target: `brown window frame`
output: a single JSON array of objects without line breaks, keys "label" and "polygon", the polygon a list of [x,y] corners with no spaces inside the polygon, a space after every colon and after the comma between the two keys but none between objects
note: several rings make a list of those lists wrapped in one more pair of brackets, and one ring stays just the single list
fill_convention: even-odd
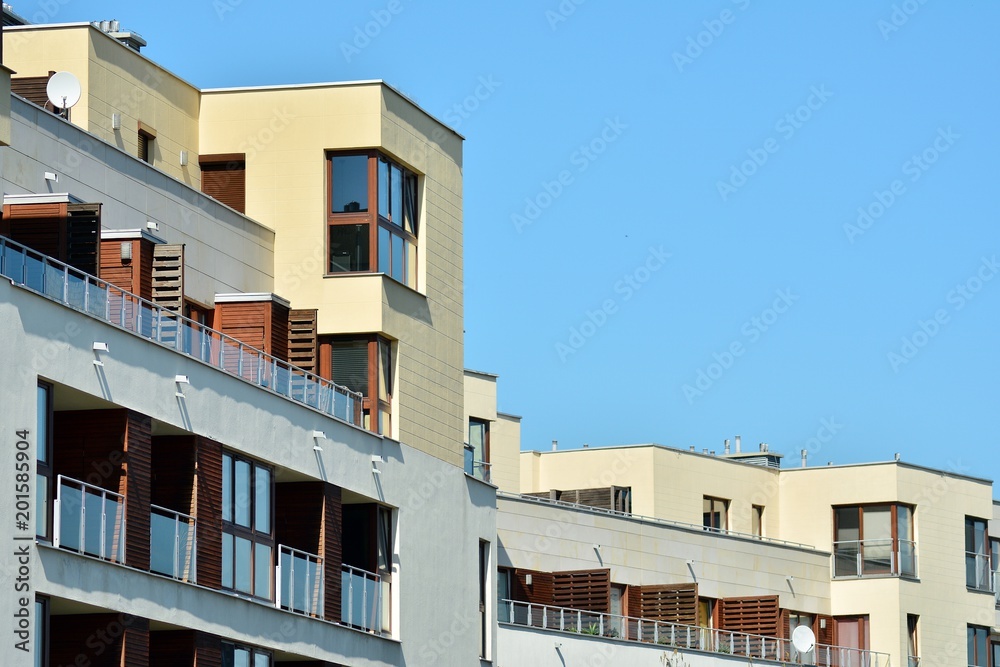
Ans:
[{"label": "brown window frame", "polygon": [[[363,341],[367,343],[367,392],[363,392],[362,409],[362,423],[367,430],[390,437],[393,431],[392,399],[398,383],[395,365],[397,349],[393,341],[377,334],[365,334],[363,335],[338,335],[321,337],[319,345],[320,377],[332,381],[336,381],[333,375],[333,363],[332,344],[336,342],[359,342]],[[383,398],[382,392],[383,387],[386,391]],[[353,391],[355,387],[347,387]]]},{"label": "brown window frame", "polygon": [[[990,654],[992,650],[990,639],[990,628],[973,624],[967,624],[967,664],[971,667],[991,667]],[[986,654],[981,661],[978,652],[979,645],[978,638],[980,632],[985,635]],[[976,641],[968,642],[970,633],[975,633],[976,637]]]},{"label": "brown window frame", "polygon": [[[418,269],[417,250],[419,246],[420,175],[397,161],[375,150],[361,151],[326,151],[326,229],[325,234],[326,264],[325,277],[361,274],[382,274],[416,291],[418,285],[417,274]],[[365,211],[334,211],[332,199],[333,193],[333,158],[361,156],[367,157],[367,206]],[[336,226],[368,226],[368,269],[342,270],[334,271],[331,250],[331,229]],[[387,216],[380,213],[379,180],[379,170],[382,162],[401,169],[404,192],[412,182],[414,200],[410,211],[412,230],[406,228],[405,219],[406,215],[404,202],[404,221],[392,220],[391,206]],[[395,235],[404,241],[402,279],[397,276],[393,266],[392,239]],[[380,232],[388,233],[390,244],[388,251],[390,265],[387,271],[380,261]]]},{"label": "brown window frame", "polygon": [[[864,529],[864,509],[885,508],[890,508],[891,548],[892,554],[901,554],[900,541],[898,530],[898,511],[901,506],[909,510],[909,527],[910,535],[914,538],[915,507],[906,503],[892,502],[868,503],[833,506],[833,542],[842,541],[837,539],[840,528],[839,523],[838,511],[854,509],[858,509],[858,542],[862,544],[866,539]],[[914,573],[902,575],[902,562],[890,563],[888,570],[866,570],[862,564],[862,577],[883,575],[898,576],[916,576],[916,560],[914,556]],[[864,559],[862,552],[862,563],[867,563]],[[915,550],[915,540],[911,540],[914,544]]]},{"label": "brown window frame", "polygon": [[[727,532],[729,529],[728,517],[731,500],[707,495],[703,495],[703,526],[705,530],[716,532]],[[708,517],[715,514],[715,502],[722,502],[722,511],[719,513],[721,517],[721,526],[710,525]],[[704,512],[704,505],[706,501],[711,503],[708,513]]]},{"label": "brown window frame", "polygon": [[273,667],[276,665],[273,653],[269,650],[231,641],[221,641],[222,665],[225,667],[233,663],[226,662],[225,653],[228,647],[232,647],[233,653],[237,650],[241,650],[249,652],[248,659],[248,666],[255,667],[255,657],[258,655],[267,655],[269,667]]},{"label": "brown window frame", "polygon": [[[275,529],[275,473],[274,466],[229,449],[222,449],[222,481],[226,475],[226,456],[231,460],[230,489],[232,496],[229,501],[231,516],[227,520],[222,513],[225,503],[225,498],[220,499],[221,539],[230,534],[233,539],[233,549],[231,566],[233,581],[233,586],[222,585],[222,589],[258,599],[273,601],[276,588],[281,583],[274,580],[274,570],[277,554],[277,542],[274,535]],[[235,466],[237,462],[244,462],[250,465],[250,496],[247,500],[249,511],[249,526],[243,526],[235,521],[236,503],[239,499],[235,483]],[[235,577],[237,557],[235,546],[237,537],[251,542],[250,573],[250,592],[237,588]],[[256,480],[257,468],[267,469],[269,478],[268,501],[268,534],[257,529],[257,485]],[[270,581],[268,595],[259,595],[256,589],[256,547],[257,543],[270,548],[270,561],[268,567]],[[223,574],[227,565],[223,561]],[[225,492],[225,484],[223,484],[223,495]]]},{"label": "brown window frame", "polygon": [[153,165],[153,154],[155,150],[155,142],[157,135],[156,130],[139,120],[137,133],[138,137],[138,144],[137,157],[149,165]]},{"label": "brown window frame", "polygon": [[[964,519],[965,549],[966,571],[966,586],[968,590],[977,591],[986,591],[986,588],[976,586],[974,581],[970,582],[969,577],[969,566],[968,562],[971,554],[975,554],[974,558],[980,556],[984,556],[991,561],[992,559],[991,537],[989,533],[989,520],[985,518],[966,515]],[[969,534],[970,523],[974,531],[975,529],[975,524],[982,524],[983,528],[983,532],[984,552],[970,551],[969,546],[970,535]],[[989,568],[992,571],[997,565],[990,563]],[[974,544],[974,537],[975,533],[973,532],[972,538]]]}]

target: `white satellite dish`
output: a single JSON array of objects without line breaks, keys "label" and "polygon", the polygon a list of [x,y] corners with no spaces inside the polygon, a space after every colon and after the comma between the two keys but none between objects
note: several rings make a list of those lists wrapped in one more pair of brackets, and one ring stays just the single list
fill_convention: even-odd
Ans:
[{"label": "white satellite dish", "polygon": [[48,81],[46,89],[48,100],[57,108],[65,110],[70,108],[79,102],[82,92],[81,85],[77,77],[69,71],[61,71],[52,75]]},{"label": "white satellite dish", "polygon": [[815,636],[813,632],[808,626],[801,625],[796,627],[792,633],[791,640],[794,647],[801,653],[808,653],[815,647]]}]

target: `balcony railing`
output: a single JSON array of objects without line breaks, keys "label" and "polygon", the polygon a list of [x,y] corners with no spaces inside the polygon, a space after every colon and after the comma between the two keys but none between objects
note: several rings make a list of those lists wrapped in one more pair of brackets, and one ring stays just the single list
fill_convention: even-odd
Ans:
[{"label": "balcony railing", "polygon": [[889,654],[855,648],[817,644],[807,653],[799,652],[789,640],[639,618],[534,604],[503,599],[499,609],[499,622],[515,625],[673,647],[747,657],[753,659],[816,665],[820,667],[889,667]]},{"label": "balcony railing", "polygon": [[[389,631],[383,609],[383,588],[384,584],[381,575],[346,565],[342,565],[342,590],[341,623],[379,635]],[[387,591],[384,599],[388,599]]]},{"label": "balcony railing", "polygon": [[196,579],[196,521],[194,517],[159,506],[151,505],[150,522],[150,570],[183,581],[195,583]]},{"label": "balcony railing", "polygon": [[275,606],[306,615],[319,617],[323,617],[324,599],[324,582],[323,559],[319,556],[279,544],[279,559],[276,569],[275,579],[278,583]]},{"label": "balcony railing", "polygon": [[153,303],[6,238],[0,236],[0,273],[18,285],[188,356],[195,358],[273,392],[356,426],[362,426],[362,395],[340,386]]},{"label": "balcony railing", "polygon": [[881,576],[916,576],[916,547],[913,541],[886,538],[855,541],[838,541],[833,543],[833,578],[851,578]]},{"label": "balcony railing", "polygon": [[123,496],[96,486],[58,474],[57,479],[57,492],[54,509],[53,545],[59,547],[119,563],[125,563],[125,522]]},{"label": "balcony railing", "polygon": [[989,554],[985,554],[973,552],[966,552],[966,574],[967,588],[979,591],[988,592],[996,592],[995,580],[994,573],[991,568],[991,558]]},{"label": "balcony railing", "polygon": [[474,449],[470,446],[466,444],[464,455],[464,473],[486,482],[491,482],[491,463],[484,461],[476,460]]}]

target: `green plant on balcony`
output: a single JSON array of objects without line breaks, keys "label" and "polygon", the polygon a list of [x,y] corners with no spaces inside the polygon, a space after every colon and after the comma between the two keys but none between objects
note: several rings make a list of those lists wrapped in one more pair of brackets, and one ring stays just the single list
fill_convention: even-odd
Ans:
[{"label": "green plant on balcony", "polygon": [[600,634],[600,629],[598,623],[590,623],[587,628],[580,630],[581,634],[592,635],[596,636]]}]

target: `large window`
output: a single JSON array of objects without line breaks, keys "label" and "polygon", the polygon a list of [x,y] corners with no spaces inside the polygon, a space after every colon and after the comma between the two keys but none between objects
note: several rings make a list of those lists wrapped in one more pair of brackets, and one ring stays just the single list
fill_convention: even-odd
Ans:
[{"label": "large window", "polygon": [[728,516],[729,500],[707,496],[703,496],[703,525],[707,530],[724,531],[728,529]]},{"label": "large window", "polygon": [[272,662],[270,653],[260,649],[232,644],[225,642],[222,645],[222,663],[223,667],[271,667]]},{"label": "large window", "polygon": [[222,507],[223,531],[222,540],[223,566],[222,581],[223,587],[260,598],[273,599],[272,573],[274,548],[272,511],[272,469],[255,462],[228,452],[223,454]]},{"label": "large window", "polygon": [[322,374],[328,379],[363,395],[363,421],[365,428],[392,437],[392,398],[394,390],[395,364],[393,345],[390,341],[379,336],[345,337],[338,336],[325,339],[321,343]]},{"label": "large window", "polygon": [[994,591],[992,572],[990,564],[990,546],[986,520],[972,517],[965,517],[966,580],[967,588],[983,591]]},{"label": "large window", "polygon": [[329,200],[328,221],[328,274],[377,271],[411,287],[416,288],[418,220],[418,180],[417,175],[377,152],[359,153],[333,153],[328,155],[327,166]]},{"label": "large window", "polygon": [[46,541],[51,539],[50,526],[50,514],[49,499],[52,486],[52,468],[51,463],[52,447],[51,443],[52,423],[52,386],[40,381],[37,387],[37,420],[35,441],[36,445],[36,494],[35,513],[36,533],[37,537]]},{"label": "large window", "polygon": [[913,511],[910,506],[899,504],[884,504],[880,505],[834,507],[834,576],[839,577],[855,577],[889,575],[916,576],[916,555],[913,537]]},{"label": "large window", "polygon": [[490,451],[489,440],[490,434],[488,421],[476,418],[469,418],[468,435],[465,460],[465,473],[486,481],[490,481]]},{"label": "large window", "polygon": [[907,614],[907,635],[908,667],[919,667],[920,662],[918,636],[918,622],[919,618],[917,615]]},{"label": "large window", "polygon": [[968,663],[969,667],[989,667],[988,651],[989,628],[979,626],[969,625],[967,628],[967,649]]}]

